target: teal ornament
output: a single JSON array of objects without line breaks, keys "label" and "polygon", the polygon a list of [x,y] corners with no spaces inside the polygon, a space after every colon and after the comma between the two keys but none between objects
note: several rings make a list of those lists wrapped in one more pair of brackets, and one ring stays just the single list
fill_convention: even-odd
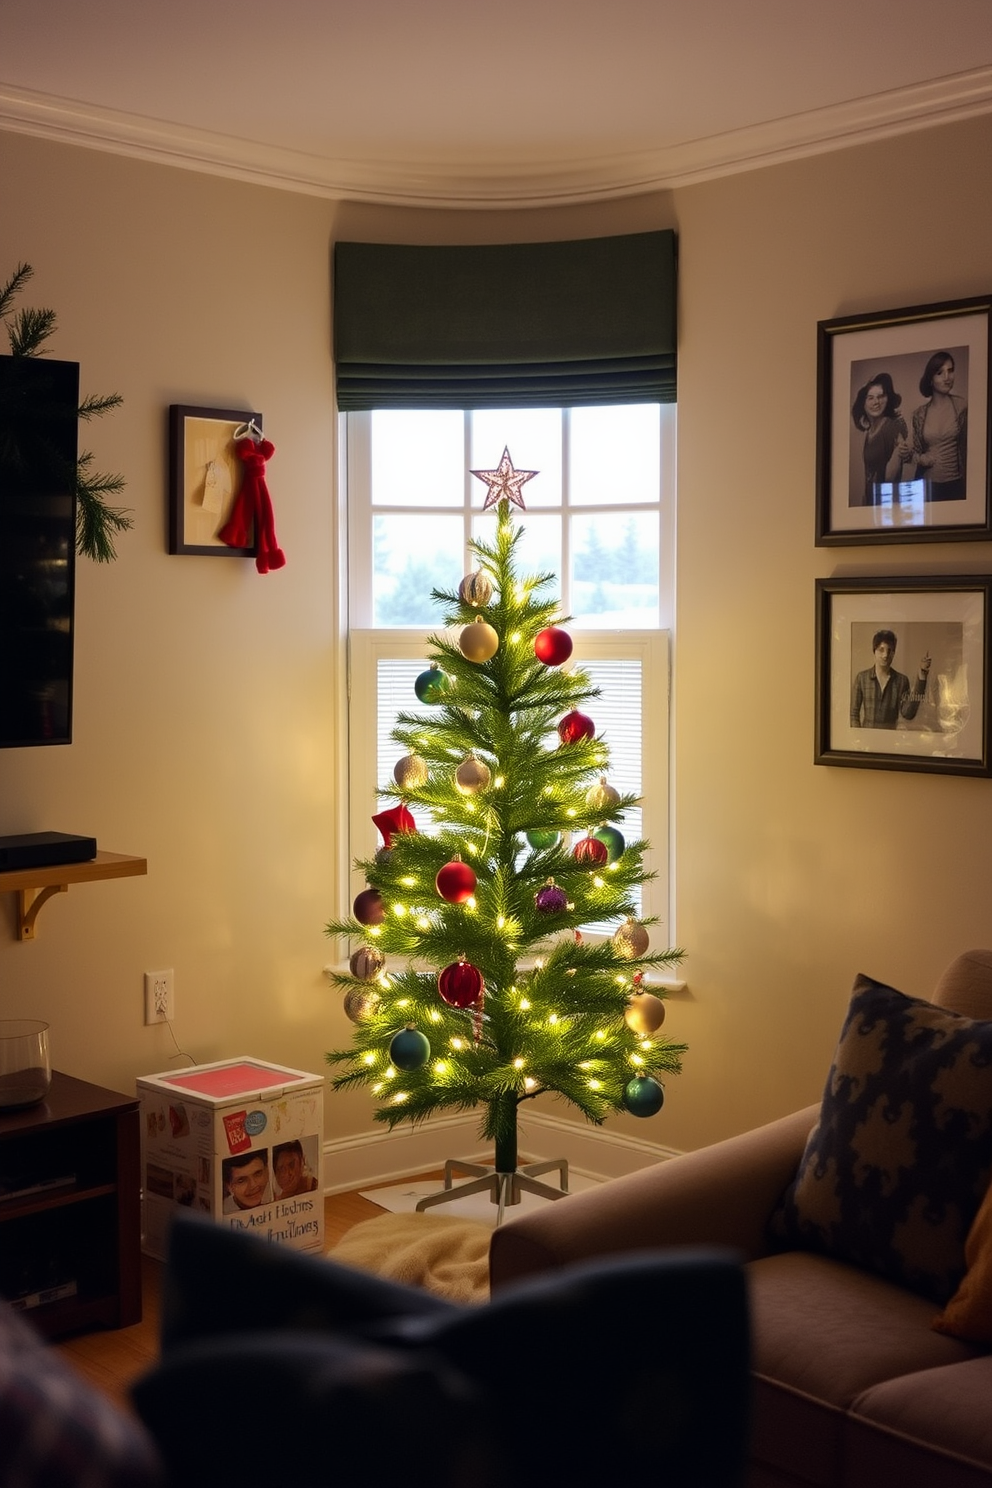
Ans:
[{"label": "teal ornament", "polygon": [[414,1071],[423,1067],[430,1058],[431,1048],[428,1039],[411,1023],[393,1037],[389,1047],[389,1056],[392,1064],[402,1071]]},{"label": "teal ornament", "polygon": [[657,1114],[662,1108],[664,1101],[664,1091],[659,1082],[650,1076],[636,1076],[625,1085],[623,1100],[624,1107],[632,1115],[645,1118]]},{"label": "teal ornament", "polygon": [[620,831],[610,825],[604,825],[593,831],[590,835],[604,845],[607,850],[607,862],[615,862],[620,858],[625,848],[625,840]]},{"label": "teal ornament", "polygon": [[547,850],[556,847],[560,840],[560,833],[553,830],[533,830],[526,833],[526,839],[529,845],[536,850]]},{"label": "teal ornament", "polygon": [[450,688],[450,680],[440,668],[432,665],[428,670],[417,676],[414,685],[415,693],[420,702],[431,705],[441,703]]}]

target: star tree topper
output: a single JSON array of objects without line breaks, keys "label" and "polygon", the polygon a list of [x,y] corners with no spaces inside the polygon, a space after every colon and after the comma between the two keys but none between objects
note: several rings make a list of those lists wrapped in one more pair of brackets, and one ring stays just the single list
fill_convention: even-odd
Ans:
[{"label": "star tree topper", "polygon": [[487,483],[489,487],[483,510],[487,510],[497,505],[500,500],[505,499],[524,509],[524,503],[521,488],[525,482],[531,479],[540,472],[534,471],[515,471],[507,446],[505,447],[497,469],[491,470],[471,470],[471,474]]}]

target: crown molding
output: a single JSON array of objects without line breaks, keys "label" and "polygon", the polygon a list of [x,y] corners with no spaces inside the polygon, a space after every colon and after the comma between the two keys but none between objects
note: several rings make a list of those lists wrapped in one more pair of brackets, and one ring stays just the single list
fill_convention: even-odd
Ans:
[{"label": "crown molding", "polygon": [[401,206],[482,208],[529,207],[596,202],[684,186],[992,112],[992,66],[663,148],[590,159],[503,163],[368,161],[332,159],[94,106],[0,83],[0,129],[324,198]]}]

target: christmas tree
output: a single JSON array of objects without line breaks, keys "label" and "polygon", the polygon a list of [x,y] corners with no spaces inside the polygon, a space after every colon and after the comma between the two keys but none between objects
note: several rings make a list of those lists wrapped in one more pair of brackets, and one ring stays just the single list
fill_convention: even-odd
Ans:
[{"label": "christmas tree", "polygon": [[[617,824],[639,798],[617,792],[608,782],[608,747],[583,709],[600,694],[582,668],[563,669],[573,650],[555,599],[542,598],[554,575],[519,577],[514,556],[523,531],[514,521],[512,505],[523,508],[522,485],[538,472],[516,471],[506,449],[496,469],[471,472],[489,485],[485,508],[496,508],[495,541],[471,543],[478,565],[453,593],[433,590],[449,632],[430,636],[430,665],[417,679],[414,692],[427,711],[400,714],[392,736],[404,751],[381,797],[396,803],[373,818],[384,839],[374,858],[358,863],[367,885],[354,902],[352,919],[329,922],[325,933],[356,942],[347,973],[331,973],[355,1027],[353,1046],[327,1054],[329,1064],[349,1066],[332,1081],[334,1090],[367,1085],[378,1102],[376,1121],[421,1121],[442,1110],[484,1108],[481,1135],[494,1142],[497,1174],[517,1173],[517,1116],[522,1103],[554,1093],[599,1125],[614,1111],[653,1116],[664,1102],[661,1073],[678,1073],[684,1046],[657,1035],[666,1014],[662,997],[647,989],[646,973],[678,962],[680,950],[653,951],[634,891],[654,875],[644,868],[645,841],[626,843]],[[411,805],[430,815],[431,831],[417,831]],[[615,925],[611,935],[583,937],[581,926]]]}]

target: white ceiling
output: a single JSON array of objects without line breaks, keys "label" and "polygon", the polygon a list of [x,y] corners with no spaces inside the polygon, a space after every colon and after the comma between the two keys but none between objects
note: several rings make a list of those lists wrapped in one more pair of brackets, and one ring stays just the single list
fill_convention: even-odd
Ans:
[{"label": "white ceiling", "polygon": [[0,0],[0,126],[320,194],[379,201],[477,205],[592,200],[683,183],[992,109],[992,0],[670,0],[243,0]]}]

